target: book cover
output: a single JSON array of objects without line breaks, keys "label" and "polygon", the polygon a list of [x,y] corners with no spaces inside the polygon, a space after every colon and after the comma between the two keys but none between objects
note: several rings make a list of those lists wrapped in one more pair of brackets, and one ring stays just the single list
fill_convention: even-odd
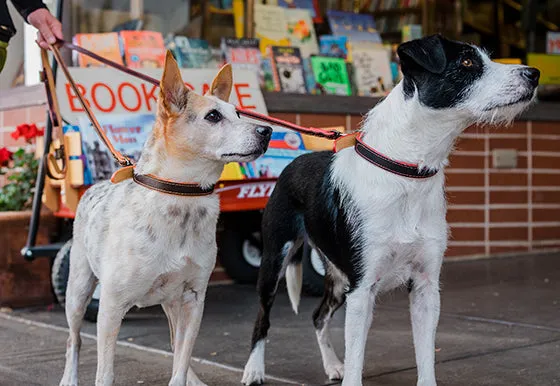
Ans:
[{"label": "book cover", "polygon": [[321,90],[316,81],[313,72],[310,58],[303,58],[302,61],[303,64],[306,88],[309,94],[316,95],[321,95]]},{"label": "book cover", "polygon": [[298,47],[271,46],[270,48],[271,52],[275,90],[290,93],[294,93],[305,94],[307,91],[301,54]]},{"label": "book cover", "polygon": [[206,40],[194,38],[188,38],[184,36],[175,36],[169,44],[166,44],[167,48],[171,49],[180,67],[185,68],[207,68],[210,60],[210,55],[211,55],[208,42]]},{"label": "book cover", "polygon": [[547,34],[547,46],[546,50],[547,54],[560,54],[560,32],[556,32],[548,31]]},{"label": "book cover", "polygon": [[[116,62],[120,64],[124,64],[120,49],[118,33],[112,32],[110,33],[106,33],[76,34],[73,39],[74,44],[78,45],[108,59]],[[74,62],[80,67],[94,67],[105,66],[104,64],[88,56],[80,54],[73,50]]]},{"label": "book cover", "polygon": [[249,178],[274,178],[279,176],[285,167],[291,163],[294,159],[303,154],[310,152],[310,150],[306,150],[304,144],[302,137],[299,133],[294,132],[283,129],[275,129],[270,140],[269,148],[263,156],[254,161],[242,164],[245,175]]},{"label": "book cover", "polygon": [[317,39],[312,19],[310,13],[307,9],[290,9],[285,9],[285,13],[287,25],[287,36],[292,46],[299,47],[302,57],[307,57],[319,53],[319,48],[317,43]]},{"label": "book cover", "polygon": [[354,73],[354,78],[359,96],[384,96],[391,90],[393,83],[393,76],[390,64],[390,50],[380,45],[364,42],[358,43],[351,43],[351,45]]},{"label": "book cover", "polygon": [[261,66],[262,59],[259,44],[259,39],[253,38],[222,38],[221,43],[221,48],[226,62],[231,64],[233,69],[246,69],[256,73],[260,84],[264,84],[263,72]]},{"label": "book cover", "polygon": [[337,58],[321,56],[311,56],[311,63],[316,82],[324,89],[327,94],[340,95],[351,95],[351,86],[346,66],[345,60],[341,58]]},{"label": "book cover", "polygon": [[[114,114],[112,115],[98,116],[99,123],[115,148],[134,162],[138,161],[144,144],[147,139],[148,135],[152,130],[155,119],[154,114]],[[89,181],[93,184],[103,180],[109,179],[114,172],[119,168],[119,164],[115,161],[110,152],[99,138],[89,119],[85,115],[79,119],[79,125],[82,138],[83,153],[85,157],[84,181]]]},{"label": "book cover", "polygon": [[254,12],[255,36],[260,39],[260,47],[262,55],[266,55],[268,46],[272,45],[281,46],[289,46],[290,42],[287,35],[287,30],[288,30],[284,8],[278,6],[255,3]]},{"label": "book cover", "polygon": [[402,42],[405,42],[417,39],[420,39],[422,36],[422,26],[418,24],[407,24],[409,25],[404,25],[402,28]]},{"label": "book cover", "polygon": [[349,41],[369,41],[379,43],[383,42],[376,28],[375,22],[371,14],[358,14],[350,12],[332,10],[328,10],[327,15],[328,21],[333,35],[338,36],[347,36]]},{"label": "book cover", "polygon": [[311,17],[315,23],[321,23],[322,21],[321,13],[319,7],[318,0],[278,0],[277,5],[281,7],[293,9],[303,9],[309,11]]},{"label": "book cover", "polygon": [[127,66],[133,68],[156,68],[163,67],[166,51],[163,37],[161,33],[152,31],[121,31],[120,33],[125,60]]},{"label": "book cover", "polygon": [[337,57],[347,59],[348,52],[347,45],[347,36],[322,35],[319,39],[320,39],[320,54],[324,56]]}]

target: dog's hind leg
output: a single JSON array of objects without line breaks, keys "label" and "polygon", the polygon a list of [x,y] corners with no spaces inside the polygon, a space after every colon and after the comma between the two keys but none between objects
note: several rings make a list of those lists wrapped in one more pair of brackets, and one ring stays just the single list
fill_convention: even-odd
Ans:
[{"label": "dog's hind leg", "polygon": [[80,331],[87,305],[91,299],[95,286],[96,280],[84,253],[84,248],[81,248],[79,244],[75,243],[71,249],[69,278],[66,293],[65,308],[67,321],[69,328],[69,337],[67,342],[66,361],[63,376],[60,383],[61,386],[78,385],[78,372],[79,352],[81,344]]},{"label": "dog's hind leg", "polygon": [[[291,260],[294,254],[303,243],[303,226],[298,226],[300,219],[295,213],[289,213],[285,211],[280,214],[266,210],[263,219],[263,237],[264,247],[257,287],[259,298],[259,309],[252,336],[251,349],[251,354],[245,366],[242,381],[245,385],[260,384],[264,383],[265,369],[264,359],[265,353],[265,340],[270,324],[269,316],[276,294],[283,267],[289,264],[300,264]],[[294,267],[294,273],[298,270]],[[292,304],[296,301],[292,298]]]},{"label": "dog's hind leg", "polygon": [[345,288],[347,281],[335,273],[335,267],[329,267],[325,279],[325,290],[322,301],[318,308],[314,311],[313,320],[317,338],[325,371],[330,380],[339,380],[343,378],[344,370],[343,364],[339,359],[330,341],[330,335],[328,327],[330,319],[338,309],[345,302]]}]

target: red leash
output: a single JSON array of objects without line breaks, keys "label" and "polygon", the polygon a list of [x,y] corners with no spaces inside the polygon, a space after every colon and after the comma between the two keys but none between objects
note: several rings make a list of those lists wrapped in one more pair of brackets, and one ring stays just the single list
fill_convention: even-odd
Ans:
[{"label": "red leash", "polygon": [[[325,138],[331,140],[335,140],[344,135],[336,130],[327,130],[318,128],[301,126],[281,119],[275,118],[249,110],[236,107],[237,112],[241,115],[254,119],[285,127],[298,132],[309,135]],[[89,50],[66,41],[58,41],[55,45],[65,47],[90,57],[106,65],[114,68],[159,87],[160,81],[147,75],[129,68],[125,66],[107,59]]]}]

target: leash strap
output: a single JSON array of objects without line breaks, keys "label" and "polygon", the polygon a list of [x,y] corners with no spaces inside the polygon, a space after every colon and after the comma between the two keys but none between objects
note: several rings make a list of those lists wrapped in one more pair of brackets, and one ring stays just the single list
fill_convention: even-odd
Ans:
[{"label": "leash strap", "polygon": [[212,194],[214,190],[214,185],[207,188],[204,188],[197,184],[179,183],[159,178],[150,174],[139,174],[133,173],[132,177],[135,182],[147,188],[161,192],[175,195],[186,196],[200,196]]},{"label": "leash strap", "polygon": [[[54,45],[49,44],[49,47],[53,53],[55,58],[79,101],[98,135],[107,147],[118,163],[122,166],[129,166],[133,163],[125,156],[114,148],[114,147],[107,137],[101,126],[95,117],[88,104],[84,99],[68,69],[64,61],[56,44]],[[42,49],[44,51],[46,56],[46,51]]]}]

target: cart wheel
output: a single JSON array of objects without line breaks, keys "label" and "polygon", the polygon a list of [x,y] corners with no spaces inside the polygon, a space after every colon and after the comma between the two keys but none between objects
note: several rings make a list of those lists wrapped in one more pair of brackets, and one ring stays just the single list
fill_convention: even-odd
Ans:
[{"label": "cart wheel", "polygon": [[64,244],[57,254],[53,262],[51,273],[51,278],[53,291],[59,304],[64,305],[65,303],[65,296],[69,274],[69,259],[72,243],[72,239]]},{"label": "cart wheel", "polygon": [[[51,277],[53,289],[58,302],[63,306],[65,305],[66,292],[69,275],[70,259],[70,252],[72,244],[72,240],[69,240],[59,251],[54,259],[51,273]],[[87,307],[84,319],[93,322],[97,321],[97,316],[99,305],[99,284],[95,291],[91,301]]]},{"label": "cart wheel", "polygon": [[221,233],[219,251],[220,261],[226,272],[236,283],[245,284],[253,284],[257,282],[258,274],[262,256],[262,246],[260,232],[252,232],[225,228]]},{"label": "cart wheel", "polygon": [[302,246],[303,254],[302,258],[303,276],[302,289],[307,295],[314,296],[322,296],[324,291],[324,286],[325,266],[318,252],[306,243]]}]

